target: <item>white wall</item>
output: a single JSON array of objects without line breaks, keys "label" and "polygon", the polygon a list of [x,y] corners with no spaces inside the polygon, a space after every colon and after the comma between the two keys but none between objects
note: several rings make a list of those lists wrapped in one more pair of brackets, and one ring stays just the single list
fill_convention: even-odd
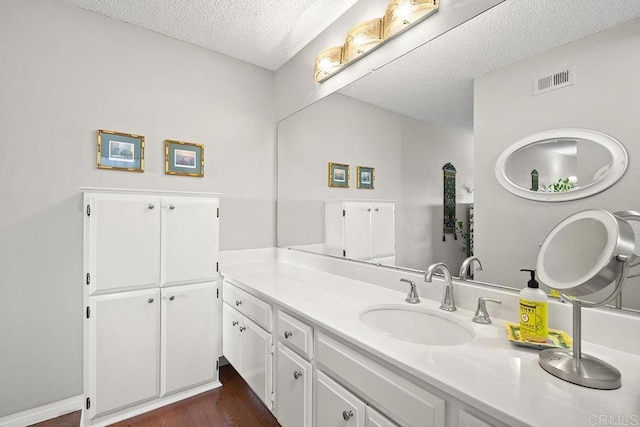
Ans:
[{"label": "white wall", "polygon": [[[478,279],[510,286],[523,287],[529,278],[518,269],[535,267],[538,245],[558,222],[577,211],[595,208],[610,210],[640,210],[638,159],[640,155],[640,122],[637,115],[640,110],[640,87],[638,80],[640,67],[640,20],[635,20],[603,33],[584,39],[480,77],[475,80],[475,147],[474,151],[476,196],[475,212],[476,240],[476,253],[482,261],[485,270],[477,274]],[[629,168],[620,181],[604,192],[581,200],[555,203],[536,202],[519,198],[500,187],[494,176],[495,162],[502,151],[512,143],[527,135],[545,130],[568,127],[591,129],[606,133],[619,140],[627,149],[629,156]],[[532,79],[542,73],[560,70],[571,65],[576,66],[576,85],[537,96],[532,96]],[[628,284],[625,293],[625,305],[640,309],[640,294],[636,278]]]},{"label": "white wall", "polygon": [[[324,201],[334,199],[380,199],[396,201],[396,265],[425,270],[431,262],[444,261],[456,271],[464,257],[460,240],[456,241],[448,234],[446,242],[442,242],[443,204],[443,165],[450,161],[458,168],[457,187],[458,217],[466,220],[465,205],[471,202],[472,174],[472,142],[469,136],[449,133],[438,128],[339,94],[334,94],[278,123],[278,246],[285,246],[317,244],[324,242]],[[350,188],[328,188],[328,162],[349,164],[351,172]],[[375,167],[375,190],[356,189],[355,172],[357,165]]]},{"label": "white wall", "polygon": [[[221,249],[269,247],[275,244],[274,160],[275,144],[273,73],[230,58],[70,6],[59,0],[3,0],[0,4],[0,142],[3,154],[0,158],[0,336],[0,417],[82,393],[82,212],[80,187],[111,187],[214,192],[222,192]],[[146,135],[146,171],[141,174],[96,169],[96,141],[98,128]],[[164,176],[163,139],[175,139],[205,144],[205,178]]]}]

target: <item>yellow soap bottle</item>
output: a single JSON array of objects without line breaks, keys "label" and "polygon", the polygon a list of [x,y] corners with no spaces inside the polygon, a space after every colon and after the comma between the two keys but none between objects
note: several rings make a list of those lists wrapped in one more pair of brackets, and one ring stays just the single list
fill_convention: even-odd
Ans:
[{"label": "yellow soap bottle", "polygon": [[548,335],[548,298],[545,292],[539,289],[539,285],[535,278],[535,270],[523,269],[520,271],[527,271],[531,273],[531,278],[527,283],[527,287],[520,292],[519,314],[520,326],[520,335],[522,339],[534,342],[546,342]]}]

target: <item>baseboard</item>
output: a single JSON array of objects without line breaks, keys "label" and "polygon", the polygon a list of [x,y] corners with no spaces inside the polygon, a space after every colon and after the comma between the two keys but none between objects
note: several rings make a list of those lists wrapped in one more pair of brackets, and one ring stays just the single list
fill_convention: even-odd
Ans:
[{"label": "baseboard", "polygon": [[15,414],[0,418],[0,427],[23,427],[61,416],[75,411],[82,410],[83,400],[83,396],[80,395],[39,407],[31,409]]}]

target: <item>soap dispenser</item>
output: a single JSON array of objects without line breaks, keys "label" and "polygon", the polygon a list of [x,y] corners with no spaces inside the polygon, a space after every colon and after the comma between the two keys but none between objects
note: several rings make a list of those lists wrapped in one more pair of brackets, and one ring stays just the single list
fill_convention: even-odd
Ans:
[{"label": "soap dispenser", "polygon": [[534,342],[546,342],[548,335],[548,298],[545,292],[539,289],[539,285],[535,278],[535,270],[521,269],[521,271],[526,271],[530,272],[531,278],[527,283],[527,287],[520,292],[519,310],[520,326],[520,334],[523,339]]}]

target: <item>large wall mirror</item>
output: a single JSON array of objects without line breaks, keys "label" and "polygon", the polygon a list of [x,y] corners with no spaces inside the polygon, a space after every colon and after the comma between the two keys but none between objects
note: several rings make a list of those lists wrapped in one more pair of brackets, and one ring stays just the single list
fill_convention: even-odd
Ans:
[{"label": "large wall mirror", "polygon": [[[278,246],[294,248],[326,254],[326,241],[328,231],[327,204],[358,202],[375,210],[375,203],[392,203],[395,207],[394,230],[395,252],[393,257],[355,257],[365,261],[422,271],[435,262],[446,262],[455,277],[468,250],[463,234],[468,231],[472,209],[485,194],[474,191],[474,89],[473,78],[630,20],[640,14],[639,10],[625,11],[635,16],[607,16],[605,5],[575,23],[575,13],[583,9],[582,1],[574,0],[561,4],[549,0],[533,7],[529,2],[506,1],[417,49],[376,70],[339,91],[295,113],[278,124],[278,171],[277,232]],[[457,230],[457,236],[443,233],[443,165],[452,163],[456,169],[456,220],[463,223],[464,232]],[[328,186],[328,163],[349,165],[351,175],[348,188]],[[374,189],[356,188],[356,171],[358,166],[372,167],[375,171]],[[524,266],[511,262],[507,248],[494,248],[506,252],[500,268],[517,271]],[[494,283],[492,272],[485,265],[480,280]],[[513,16],[522,16],[522,8],[536,9],[525,19],[527,26]],[[547,28],[546,37],[540,38],[536,28]],[[521,283],[502,283],[498,285],[516,286]],[[494,172],[491,166],[487,172],[493,176]],[[509,38],[510,31],[519,37]]]}]

